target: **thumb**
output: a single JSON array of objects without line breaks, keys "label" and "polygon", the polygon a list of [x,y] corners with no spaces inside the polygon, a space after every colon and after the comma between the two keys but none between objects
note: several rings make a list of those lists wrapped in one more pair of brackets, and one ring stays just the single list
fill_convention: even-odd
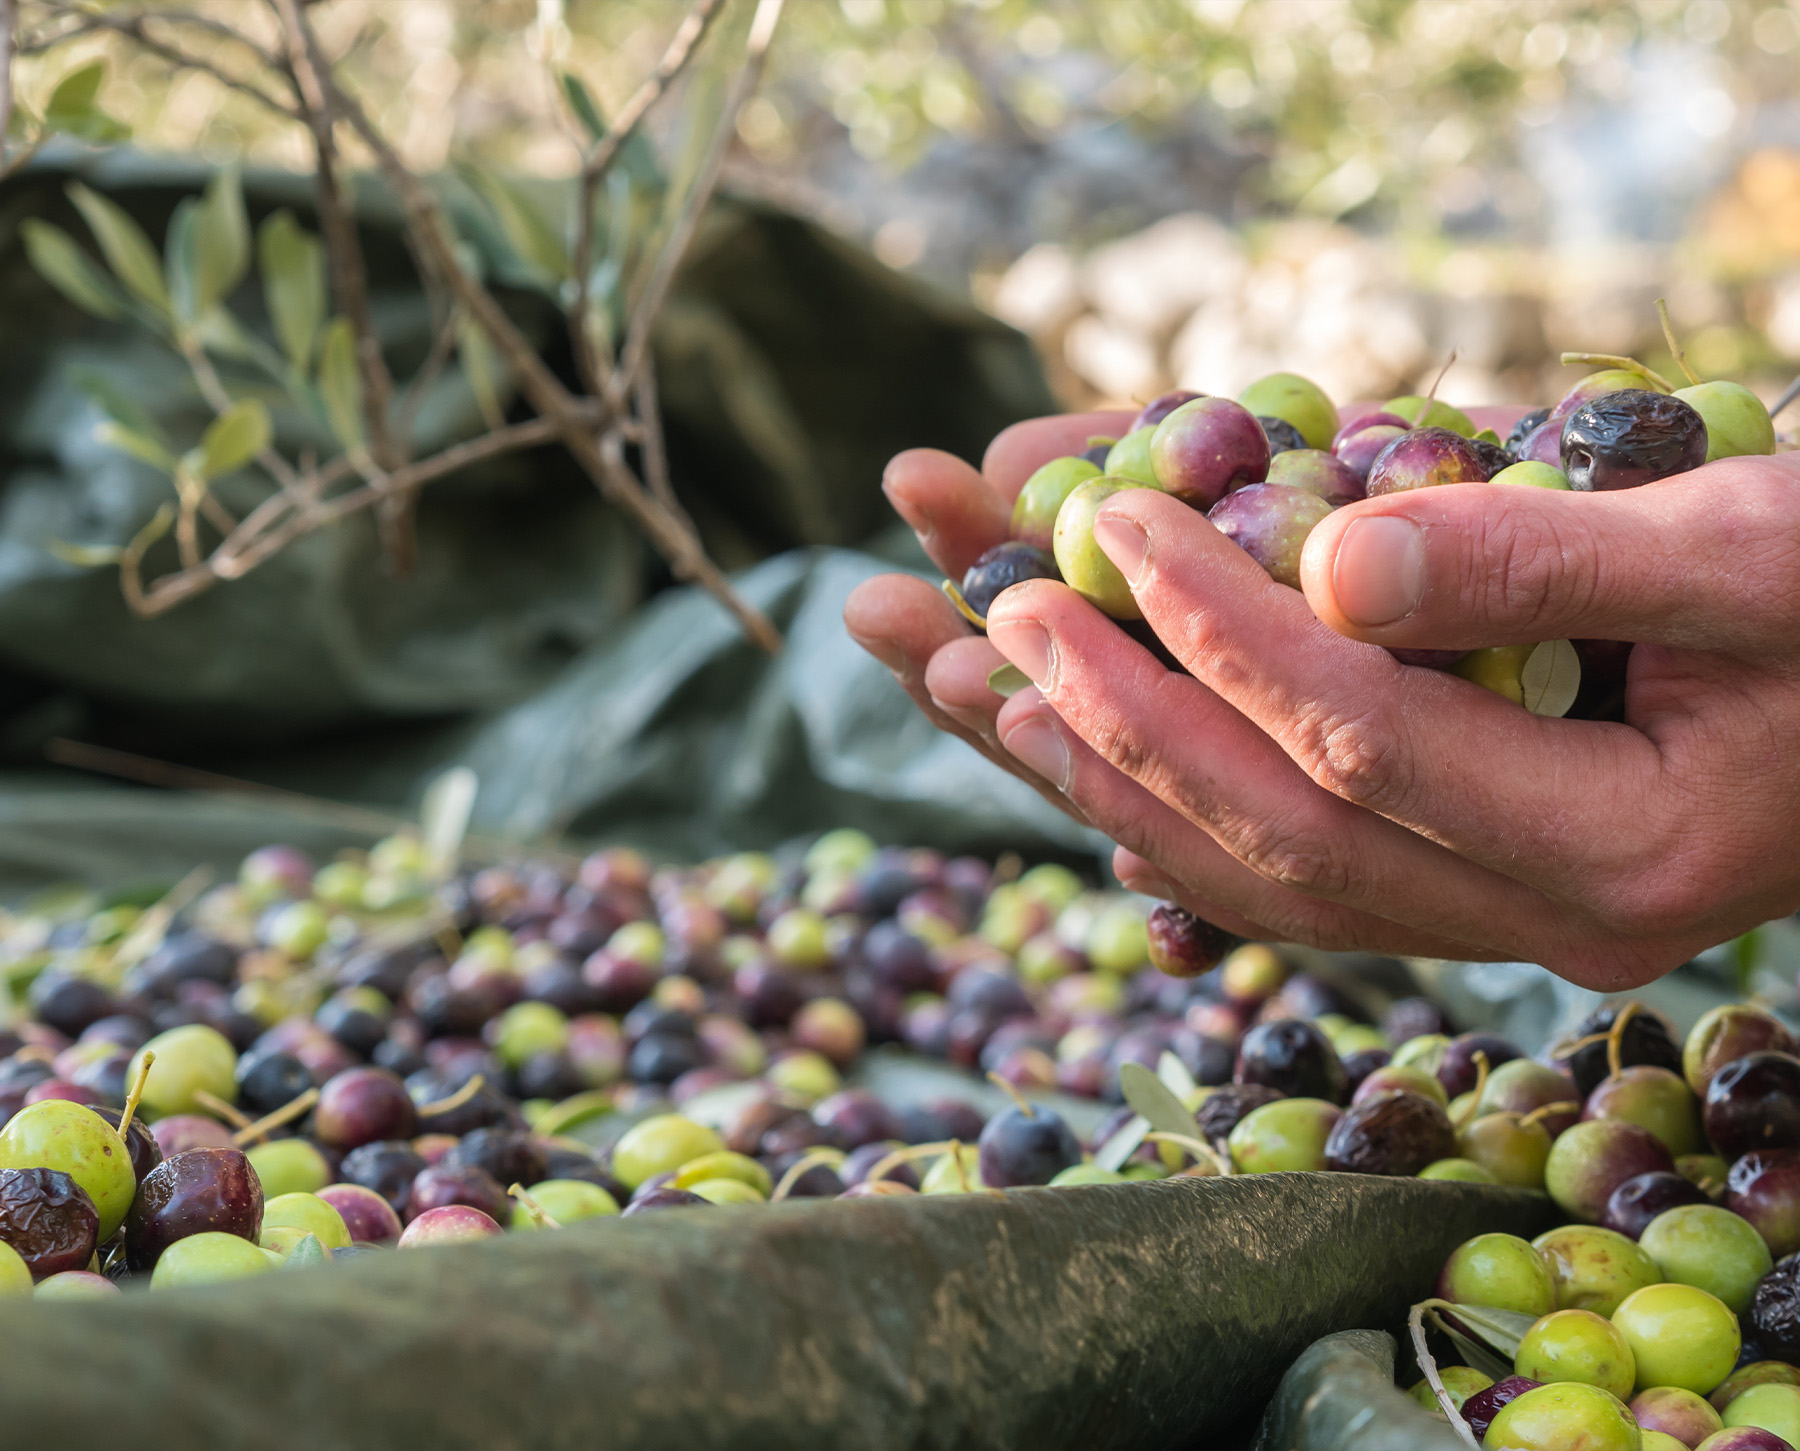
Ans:
[{"label": "thumb", "polygon": [[1730,459],[1638,489],[1579,494],[1512,485],[1458,484],[1389,495],[1340,508],[1316,526],[1304,545],[1301,582],[1314,614],[1341,633],[1387,646],[1462,649],[1564,638],[1647,641],[1695,649],[1752,653],[1791,649],[1800,623],[1800,456]]}]

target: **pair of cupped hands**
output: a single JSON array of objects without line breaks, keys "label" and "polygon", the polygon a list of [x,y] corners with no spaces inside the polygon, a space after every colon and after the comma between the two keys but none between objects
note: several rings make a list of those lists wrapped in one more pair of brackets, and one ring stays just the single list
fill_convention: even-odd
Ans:
[{"label": "pair of cupped hands", "polygon": [[[1704,949],[1800,906],[1800,454],[1726,460],[1635,490],[1588,494],[1470,483],[1385,496],[1335,510],[1305,544],[1302,594],[1277,583],[1196,511],[1152,489],[1122,491],[1099,511],[1095,539],[1123,576],[1176,671],[1065,585],[1038,580],[1005,591],[977,635],[935,585],[906,574],[866,580],[845,605],[850,635],[889,667],[925,714],[1118,843],[1113,867],[1123,883],[1249,938],[1454,959],[1535,961],[1584,986],[1615,992],[1650,981]],[[1130,413],[1097,412],[1026,421],[997,436],[978,471],[948,453],[914,449],[890,462],[883,489],[936,564],[954,578],[1008,534],[1011,500],[1037,466],[1128,426]],[[1624,724],[1541,718],[1456,676],[1398,663],[1385,647],[1473,648],[1567,638],[1632,641]],[[1034,683],[1004,699],[987,682],[1008,661]],[[1520,410],[1473,409],[1470,416],[1504,435]]]}]

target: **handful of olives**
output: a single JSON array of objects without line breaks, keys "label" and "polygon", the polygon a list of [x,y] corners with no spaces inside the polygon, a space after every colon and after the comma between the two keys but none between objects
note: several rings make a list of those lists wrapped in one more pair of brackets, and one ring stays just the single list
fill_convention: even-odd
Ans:
[{"label": "handful of olives", "polygon": [[[1047,462],[1028,480],[1015,500],[1010,541],[984,553],[947,592],[978,628],[1003,589],[1028,579],[1059,578],[1111,617],[1130,622],[1143,617],[1131,590],[1093,538],[1094,517],[1106,500],[1125,488],[1155,488],[1195,507],[1281,584],[1299,589],[1301,552],[1313,528],[1333,510],[1361,499],[1428,487],[1487,482],[1560,490],[1613,490],[1649,484],[1723,457],[1774,452],[1776,435],[1766,407],[1746,387],[1722,380],[1678,388],[1631,359],[1607,359],[1609,366],[1579,381],[1556,405],[1526,414],[1506,440],[1476,428],[1466,414],[1428,397],[1402,396],[1344,418],[1316,384],[1284,372],[1258,380],[1234,400],[1179,391],[1152,400],[1119,439],[1094,438],[1084,453]],[[1469,651],[1395,651],[1403,664],[1449,670],[1540,715],[1605,718],[1618,710],[1629,648],[1602,641],[1555,642]]]}]

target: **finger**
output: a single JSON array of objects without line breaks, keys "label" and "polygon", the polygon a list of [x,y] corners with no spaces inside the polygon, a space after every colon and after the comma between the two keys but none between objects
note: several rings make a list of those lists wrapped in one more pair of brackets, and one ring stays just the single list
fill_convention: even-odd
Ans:
[{"label": "finger", "polygon": [[[1565,946],[1563,919],[1538,892],[1467,860],[1314,784],[1251,711],[1251,720],[1193,677],[1167,669],[1073,591],[1051,582],[1029,582],[1005,592],[989,617],[990,640],[1039,687],[1074,733],[1127,775],[1214,837],[1231,855],[1274,884],[1452,940],[1495,945],[1495,931],[1532,938],[1537,961]],[[1219,549],[1230,550],[1271,590],[1282,590],[1192,511],[1160,494],[1158,500],[1195,521]],[[1311,622],[1313,633],[1357,656],[1380,655],[1395,675],[1402,669],[1383,653],[1364,649]],[[1158,565],[1155,588],[1138,592],[1141,603],[1168,592]],[[1004,744],[1015,750],[1004,709],[998,722]],[[1181,657],[1178,631],[1163,637]],[[1234,658],[1234,686],[1248,669]],[[1302,615],[1305,603],[1287,591]]]},{"label": "finger", "polygon": [[1517,420],[1530,410],[1522,405],[1472,406],[1462,410],[1474,424],[1477,430],[1491,429],[1503,440],[1507,437]]},{"label": "finger", "polygon": [[1363,912],[1288,888],[1252,870],[1168,804],[1116,768],[1081,739],[1035,689],[1025,689],[1008,700],[996,722],[1005,746],[1077,803],[1089,819],[1116,842],[1156,865],[1165,878],[1180,884],[1190,900],[1205,901],[1210,919],[1234,932],[1253,927],[1256,935],[1340,950],[1393,950],[1398,941],[1424,956],[1465,956],[1464,944],[1427,933],[1406,930]]},{"label": "finger", "polygon": [[[1503,872],[1560,900],[1633,862],[1649,837],[1622,831],[1595,838],[1594,821],[1633,822],[1648,831],[1669,803],[1657,746],[1631,727],[1540,718],[1487,691],[1441,672],[1403,667],[1384,651],[1347,639],[1314,618],[1305,598],[1276,583],[1200,516],[1167,496],[1136,489],[1106,503],[1095,536],[1134,585],[1134,595],[1159,637],[1187,669],[1255,723],[1304,774],[1336,799],[1389,819],[1462,857],[1491,869],[1464,883],[1465,905],[1480,911],[1505,911],[1491,887]],[[1388,914],[1455,932],[1451,922],[1397,911]],[[1422,847],[1377,859],[1389,872],[1416,855]],[[1006,592],[1011,605],[1030,587],[1022,586]],[[995,645],[1012,653],[990,620]],[[1439,869],[1437,891],[1448,885]]]},{"label": "finger", "polygon": [[1646,641],[1747,656],[1790,650],[1800,619],[1795,580],[1800,565],[1800,457],[1733,459],[1639,488],[1594,494],[1474,484],[1422,489],[1361,502],[1330,514],[1308,536],[1300,568],[1307,601],[1320,619],[1345,634],[1385,645],[1462,648],[1566,638]]},{"label": "finger", "polygon": [[959,579],[983,552],[1008,538],[1010,526],[1010,503],[999,496],[979,472],[962,460],[940,450],[914,449],[900,454],[890,461],[883,478],[883,490],[896,511],[915,532],[928,555],[945,573]]},{"label": "finger", "polygon": [[1001,746],[991,727],[985,732],[950,713],[933,696],[926,682],[932,658],[943,649],[984,644],[941,593],[913,575],[879,575],[862,583],[847,597],[844,614],[847,631],[862,646],[888,667],[917,706],[936,727],[966,742],[994,763],[1026,781],[1048,801],[1083,825],[1088,824],[1081,812],[1058,789],[1035,774]]},{"label": "finger", "polygon": [[982,471],[994,489],[1009,504],[1032,473],[1049,460],[1085,452],[1090,436],[1118,437],[1126,431],[1135,414],[1120,410],[1104,410],[1031,419],[1009,427],[995,437],[984,456]]}]

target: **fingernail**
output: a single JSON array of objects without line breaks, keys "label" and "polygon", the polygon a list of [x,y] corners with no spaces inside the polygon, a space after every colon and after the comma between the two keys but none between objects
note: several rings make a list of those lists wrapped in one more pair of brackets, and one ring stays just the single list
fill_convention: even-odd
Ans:
[{"label": "fingernail", "polygon": [[1093,529],[1094,538],[1109,559],[1124,577],[1128,584],[1135,588],[1147,562],[1148,542],[1146,533],[1135,521],[1103,512],[1096,517]]},{"label": "fingernail", "polygon": [[1042,626],[1031,620],[1005,621],[989,620],[989,638],[995,647],[1042,689],[1049,690],[1054,667],[1054,655],[1049,636]]},{"label": "fingernail", "polygon": [[1408,518],[1390,515],[1356,519],[1348,525],[1339,541],[1333,566],[1332,585],[1339,608],[1351,622],[1365,627],[1392,624],[1412,614],[1421,603],[1426,581],[1426,560],[1422,531]]},{"label": "fingernail", "polygon": [[1140,895],[1169,900],[1173,898],[1175,889],[1172,883],[1159,874],[1149,871],[1140,871],[1121,878],[1121,884],[1131,891]]},{"label": "fingernail", "polygon": [[1002,742],[1008,751],[1029,768],[1062,791],[1067,789],[1072,772],[1070,751],[1057,726],[1040,717],[1028,717],[1004,736]]}]

